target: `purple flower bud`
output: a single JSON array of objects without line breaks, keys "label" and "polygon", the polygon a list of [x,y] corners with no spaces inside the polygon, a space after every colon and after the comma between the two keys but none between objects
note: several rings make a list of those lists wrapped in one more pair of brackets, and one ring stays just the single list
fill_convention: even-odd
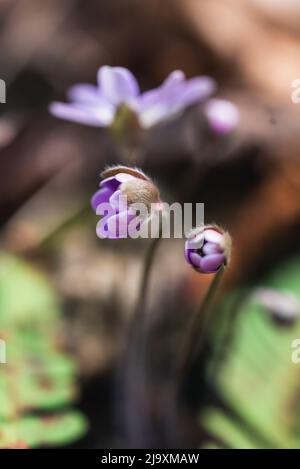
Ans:
[{"label": "purple flower bud", "polygon": [[190,235],[185,243],[185,256],[188,263],[199,272],[204,273],[216,273],[222,265],[225,265],[229,262],[231,250],[231,238],[229,234],[218,227],[211,225],[195,228],[190,234]]},{"label": "purple flower bud", "polygon": [[[100,188],[93,196],[91,200],[91,205],[98,215],[105,215],[99,222],[97,226],[97,235],[102,238],[118,239],[128,237],[128,231],[129,225],[137,216],[135,210],[133,210],[134,204],[143,204],[146,208],[157,207],[157,211],[161,211],[162,205],[158,189],[154,184],[151,179],[144,174],[140,169],[123,166],[117,166],[104,170],[101,174],[102,180],[100,183]],[[136,227],[136,232],[141,228],[141,224],[147,220],[149,214],[148,210],[144,217]]]},{"label": "purple flower bud", "polygon": [[229,133],[234,130],[237,125],[239,121],[239,114],[238,110],[234,104],[230,102],[225,100],[215,99],[210,99],[206,104],[204,110],[210,126],[213,131],[219,135],[225,135]]},{"label": "purple flower bud", "polygon": [[205,100],[215,91],[216,85],[212,78],[204,76],[186,80],[183,72],[178,70],[171,73],[159,88],[141,93],[137,81],[131,72],[125,68],[119,67],[101,66],[98,72],[98,86],[87,84],[79,84],[72,87],[67,94],[72,103],[65,103],[55,102],[50,105],[50,112],[60,118],[94,126],[107,127],[113,124],[120,107],[126,105],[131,111],[135,113],[141,127],[148,128],[181,112],[189,106]]}]

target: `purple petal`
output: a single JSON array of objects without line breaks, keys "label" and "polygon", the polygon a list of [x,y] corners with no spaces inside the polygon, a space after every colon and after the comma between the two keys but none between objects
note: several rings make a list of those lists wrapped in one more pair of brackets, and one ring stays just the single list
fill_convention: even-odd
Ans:
[{"label": "purple petal", "polygon": [[113,176],[106,178],[100,182],[100,187],[108,187],[114,190],[117,190],[121,184],[130,180],[135,179],[135,177],[129,174],[124,173],[120,173]]},{"label": "purple petal", "polygon": [[145,128],[148,128],[155,125],[164,120],[169,119],[179,112],[181,106],[174,106],[174,98],[170,96],[163,95],[157,99],[157,103],[154,104],[143,110],[140,114],[140,120],[142,124]]},{"label": "purple petal", "polygon": [[225,261],[225,255],[223,254],[212,254],[202,258],[200,261],[200,268],[203,273],[205,273],[216,272],[219,268]]},{"label": "purple petal", "polygon": [[178,70],[170,74],[160,87],[144,93],[140,96],[136,102],[136,108],[138,113],[140,113],[141,122],[145,127],[149,127],[168,117],[172,112],[171,107],[179,93],[180,88],[184,82],[184,73]]},{"label": "purple petal", "polygon": [[217,244],[209,242],[206,242],[203,247],[202,250],[203,254],[207,255],[212,254],[217,254],[222,253],[222,251],[221,247]]},{"label": "purple petal", "polygon": [[221,244],[223,239],[223,235],[217,231],[213,229],[206,229],[204,234],[205,238],[206,241],[209,242],[217,244]]},{"label": "purple petal", "polygon": [[169,74],[169,75],[162,84],[161,86],[152,90],[145,92],[140,96],[138,98],[138,111],[145,111],[151,107],[155,105],[159,105],[162,98],[164,97],[178,86],[184,80],[185,76],[183,72],[178,70]]},{"label": "purple petal", "polygon": [[113,191],[117,190],[120,185],[120,180],[119,182],[115,175],[104,179],[100,181],[100,187],[108,187]]},{"label": "purple petal", "polygon": [[223,135],[230,133],[237,125],[239,121],[239,114],[238,110],[235,105],[228,101],[224,100],[214,99],[210,99],[206,105],[204,110],[207,118],[212,129],[214,131],[218,134]]},{"label": "purple petal", "polygon": [[96,211],[99,204],[109,202],[109,200],[111,196],[113,193],[113,191],[107,187],[103,187],[105,188],[102,188],[95,193],[91,199],[91,204],[93,209]]},{"label": "purple petal", "polygon": [[109,238],[109,235],[107,227],[107,221],[103,220],[105,219],[100,219],[98,223],[97,224],[96,229],[96,233],[98,237],[102,239]]},{"label": "purple petal", "polygon": [[201,257],[199,253],[189,247],[190,246],[189,244],[190,240],[188,240],[185,242],[185,246],[184,253],[185,257],[188,263],[195,267],[197,267],[200,265],[200,261]]},{"label": "purple petal", "polygon": [[185,86],[181,93],[182,94],[178,98],[182,107],[187,107],[198,102],[202,101],[215,92],[216,88],[216,84],[214,80],[209,77],[204,76],[202,77],[198,77],[192,78],[186,82]]},{"label": "purple petal", "polygon": [[204,232],[202,232],[200,233],[194,237],[187,240],[186,243],[188,249],[201,249],[203,245],[204,241]]},{"label": "purple petal", "polygon": [[100,92],[97,86],[83,83],[84,84],[77,84],[73,86],[68,89],[67,96],[69,100],[81,103],[87,103],[92,105],[96,104],[100,101],[101,102],[104,98],[100,94]]},{"label": "purple petal", "polygon": [[76,105],[81,105],[90,108],[95,108],[95,112],[101,113],[101,116],[111,120],[115,112],[115,108],[101,93],[98,87],[94,85],[86,84],[78,84],[69,88],[67,95],[69,100],[74,102],[72,103]]},{"label": "purple petal", "polygon": [[49,107],[50,112],[55,116],[63,119],[71,121],[90,125],[95,126],[105,126],[109,125],[112,121],[113,116],[108,113],[107,114],[107,110],[96,109],[85,105],[75,104],[69,104],[57,102],[53,102]]},{"label": "purple petal", "polygon": [[191,265],[198,269],[199,269],[201,265],[202,257],[197,253],[193,251],[189,251],[188,254],[188,260]]},{"label": "purple petal", "polygon": [[111,217],[110,217],[107,223],[107,229],[108,237],[111,239],[127,238],[128,236],[128,225],[135,215],[132,214],[128,211],[124,211]]},{"label": "purple petal", "polygon": [[185,75],[183,71],[179,70],[174,70],[176,71],[171,72],[168,76],[164,81],[162,85],[161,85],[164,90],[168,89],[170,87],[177,86],[177,85],[185,80]]},{"label": "purple petal", "polygon": [[123,194],[121,190],[118,190],[114,192],[110,198],[109,201],[113,209],[118,213],[123,212],[128,210],[128,208],[127,197]]},{"label": "purple petal", "polygon": [[110,203],[113,208],[115,209],[117,208],[119,204],[119,200],[122,195],[122,194],[121,190],[118,190],[114,191],[109,200]]},{"label": "purple petal", "polygon": [[214,80],[208,77],[196,77],[186,81],[183,80],[183,76],[179,71],[174,76],[170,76],[164,84],[159,88],[146,93],[139,98],[138,106],[138,110],[142,124],[146,127],[154,125],[161,121],[169,118],[181,112],[187,107],[198,101],[201,101],[208,97],[215,89],[215,84]]},{"label": "purple petal", "polygon": [[127,102],[136,97],[139,93],[139,87],[137,82],[135,78],[130,71],[125,68],[119,67],[114,67],[104,66],[99,69],[98,74],[98,80],[100,88],[105,98],[109,100],[112,104],[117,105],[121,103]]}]

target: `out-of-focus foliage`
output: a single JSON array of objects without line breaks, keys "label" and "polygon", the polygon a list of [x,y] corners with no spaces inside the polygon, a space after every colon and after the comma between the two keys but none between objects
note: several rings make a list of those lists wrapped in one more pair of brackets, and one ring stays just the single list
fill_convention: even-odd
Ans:
[{"label": "out-of-focus foliage", "polygon": [[0,336],[6,345],[6,363],[0,364],[0,447],[13,447],[15,442],[23,441],[30,447],[65,444],[81,436],[86,431],[86,423],[81,413],[67,409],[76,396],[75,375],[76,370],[72,359],[58,347],[58,328],[60,312],[55,295],[46,278],[23,261],[5,253],[0,253]]},{"label": "out-of-focus foliage", "polygon": [[[205,220],[221,223],[232,235],[234,244],[232,260],[220,287],[231,294],[258,272],[261,277],[274,261],[283,261],[298,250],[300,221],[299,106],[291,102],[292,82],[299,74],[299,36],[300,1],[255,0],[251,2],[208,0],[122,1],[100,0],[20,0],[1,2],[1,77],[7,84],[7,103],[0,105],[0,195],[1,243],[4,249],[32,256],[47,270],[64,304],[64,322],[75,362],[84,381],[82,407],[89,417],[91,429],[88,445],[114,447],[120,440],[114,425],[110,425],[116,394],[111,376],[119,359],[139,284],[144,245],[137,242],[100,242],[95,235],[96,218],[88,207],[90,197],[97,187],[100,171],[107,165],[123,161],[123,155],[108,131],[53,119],[46,108],[52,100],[67,100],[67,88],[78,82],[95,83],[97,69],[104,65],[128,67],[137,77],[143,91],[158,86],[172,70],[182,69],[188,77],[210,74],[218,83],[217,97],[231,100],[238,106],[242,120],[235,133],[227,138],[218,138],[209,131],[200,104],[183,115],[152,130],[146,137],[139,165],[159,184],[164,201],[172,202],[205,202]],[[56,338],[60,312],[50,287],[38,273],[14,257],[0,254],[0,335],[7,343],[7,365],[0,364],[0,446],[16,446],[16,440],[25,436],[29,446],[67,442],[80,435],[85,425],[78,414],[65,420],[61,413],[75,396],[73,361],[58,349]],[[298,328],[279,329],[252,300],[243,305],[233,335],[234,343],[214,388],[226,405],[221,408],[201,402],[201,425],[218,438],[209,442],[208,447],[256,447],[296,445],[298,367],[290,362],[290,340],[298,335]],[[148,294],[153,332],[153,376],[145,400],[151,412],[168,431],[162,432],[156,421],[153,426],[157,444],[169,448],[173,425],[168,373],[179,346],[178,336],[184,329],[190,310],[200,302],[211,280],[184,265],[181,245],[167,239],[168,247],[161,249]],[[297,273],[279,267],[277,287],[296,291]],[[192,427],[187,429],[187,446],[200,439],[193,425],[198,414],[192,413]],[[202,388],[193,382],[193,395],[202,396]],[[223,317],[230,308],[229,303],[220,308],[218,317]],[[63,419],[46,419],[47,425],[40,415],[49,414]],[[219,321],[212,332],[216,343]],[[134,402],[135,412],[142,414]]]},{"label": "out-of-focus foliage", "polygon": [[[201,423],[208,432],[216,437],[221,446],[237,448],[296,448],[300,446],[300,434],[299,430],[300,412],[299,406],[300,370],[292,360],[292,350],[291,345],[293,340],[300,337],[300,322],[291,327],[278,327],[256,302],[249,295],[239,309],[235,325],[233,340],[220,372],[217,377],[216,385],[218,392],[225,404],[225,410],[220,410],[215,407],[206,408],[201,415]],[[263,285],[270,286],[284,292],[292,292],[300,299],[300,287],[299,283],[300,269],[300,260],[299,258],[277,268],[266,280]],[[222,312],[230,317],[229,301],[227,305],[227,311]]]}]

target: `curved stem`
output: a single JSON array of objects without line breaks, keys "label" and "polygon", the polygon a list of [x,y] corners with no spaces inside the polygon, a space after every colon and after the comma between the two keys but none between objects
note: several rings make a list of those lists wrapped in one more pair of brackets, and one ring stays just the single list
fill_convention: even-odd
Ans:
[{"label": "curved stem", "polygon": [[138,297],[135,308],[132,321],[132,326],[131,330],[134,331],[141,324],[139,324],[143,315],[144,305],[146,299],[147,289],[151,271],[155,257],[156,252],[161,238],[159,237],[152,240],[148,249],[146,253],[143,269],[141,281],[139,289]]},{"label": "curved stem", "polygon": [[210,322],[210,315],[215,294],[223,274],[225,268],[223,264],[215,275],[203,300],[200,307],[193,316],[188,329],[184,344],[182,357],[179,364],[179,371],[180,375],[185,374],[189,372],[194,362],[200,354],[204,346],[204,343],[208,333]]},{"label": "curved stem", "polygon": [[249,294],[248,291],[242,291],[234,300],[224,326],[222,334],[217,347],[212,358],[212,363],[208,370],[207,379],[208,383],[213,383],[213,380],[217,373],[222,363],[227,356],[228,351],[229,347],[233,340],[237,324],[238,316],[241,308],[248,297]]},{"label": "curved stem", "polygon": [[145,309],[145,303],[148,284],[156,252],[161,238],[156,238],[151,241],[146,254],[138,297],[129,331],[127,338],[127,350],[125,353],[125,359],[123,371],[124,381],[124,422],[126,422],[126,436],[130,448],[143,448],[147,441],[151,432],[151,420],[149,416],[149,399],[148,382],[149,378],[147,372],[148,368],[147,357],[147,329]]}]

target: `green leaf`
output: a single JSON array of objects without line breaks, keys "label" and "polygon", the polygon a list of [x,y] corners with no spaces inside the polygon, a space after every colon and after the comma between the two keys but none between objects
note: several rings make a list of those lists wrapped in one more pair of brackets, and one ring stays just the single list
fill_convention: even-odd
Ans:
[{"label": "green leaf", "polygon": [[46,278],[40,272],[14,256],[1,252],[0,255],[0,329],[17,326],[47,328],[58,316],[59,312],[56,298],[54,292]]},{"label": "green leaf", "polygon": [[[85,418],[76,412],[61,413],[63,409],[69,406],[77,397],[76,368],[74,360],[58,347],[57,342],[61,314],[55,292],[45,276],[22,260],[2,252],[0,256],[0,338],[5,339],[7,364],[0,364],[0,447],[10,446],[20,439],[30,446],[63,444],[81,436],[86,426]],[[51,411],[51,419],[38,415],[41,411]]]},{"label": "green leaf", "polygon": [[201,416],[201,423],[205,428],[209,432],[217,439],[217,442],[208,442],[202,447],[209,448],[213,447],[224,448],[228,447],[236,449],[252,449],[259,448],[260,443],[244,431],[241,425],[239,425],[229,417],[221,410],[212,407],[203,409]]},{"label": "green leaf", "polygon": [[[291,359],[291,343],[296,338],[300,338],[300,321],[291,327],[279,327],[253,298],[249,289],[249,296],[240,306],[234,332],[234,337],[227,355],[217,376],[215,386],[227,406],[238,416],[243,427],[248,434],[254,432],[260,442],[257,447],[266,447],[289,448],[300,447],[300,411],[299,407],[300,375],[300,366],[293,363]],[[300,299],[300,259],[296,259],[277,269],[258,286],[275,288],[281,291],[294,293]],[[232,422],[228,433],[228,420],[224,421],[223,416],[217,413],[222,411],[213,410],[208,418],[205,414],[205,427],[211,428],[234,447],[238,447],[242,443],[239,439],[239,431],[235,431]],[[229,306],[232,302],[232,297],[224,307],[224,316],[227,315]]]},{"label": "green leaf", "polygon": [[0,446],[2,448],[13,445],[16,441],[25,441],[30,448],[42,446],[55,446],[68,444],[82,437],[87,432],[87,424],[86,419],[78,412],[70,411],[60,414],[52,414],[45,416],[28,415],[22,417],[16,421],[0,423]]}]

